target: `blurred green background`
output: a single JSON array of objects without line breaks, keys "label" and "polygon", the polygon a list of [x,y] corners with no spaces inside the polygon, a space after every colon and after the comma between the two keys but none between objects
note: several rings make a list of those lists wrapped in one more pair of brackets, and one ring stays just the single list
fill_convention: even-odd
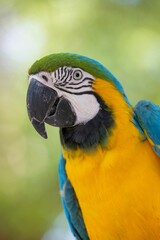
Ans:
[{"label": "blurred green background", "polygon": [[[60,149],[58,130],[51,127],[47,127],[49,139],[47,141],[43,139],[35,132],[28,119],[25,102],[27,86],[27,71],[31,64],[36,60],[47,54],[58,52],[73,52],[88,56],[102,62],[122,83],[130,100],[134,104],[141,99],[148,99],[160,105],[160,0],[48,0],[44,1],[0,0],[0,137],[0,240],[37,240],[42,239],[46,231],[52,227],[54,221],[62,210],[59,194],[57,168]],[[67,240],[64,233],[60,240]]]}]

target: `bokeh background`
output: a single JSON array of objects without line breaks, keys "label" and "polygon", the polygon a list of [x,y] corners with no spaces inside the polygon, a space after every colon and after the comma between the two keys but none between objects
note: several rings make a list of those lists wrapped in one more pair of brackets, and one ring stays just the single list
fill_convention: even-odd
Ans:
[{"label": "bokeh background", "polygon": [[160,0],[154,0],[41,0],[35,1],[29,0],[25,1],[19,0],[0,0],[0,7],[0,240],[71,240],[62,210],[59,194],[57,168],[60,149],[58,130],[47,126],[49,140],[44,140],[35,132],[28,119],[26,108],[27,71],[31,64],[36,60],[47,54],[58,52],[73,52],[82,54],[98,60],[104,64],[122,83],[130,100],[134,104],[141,99],[148,99],[160,105]]}]

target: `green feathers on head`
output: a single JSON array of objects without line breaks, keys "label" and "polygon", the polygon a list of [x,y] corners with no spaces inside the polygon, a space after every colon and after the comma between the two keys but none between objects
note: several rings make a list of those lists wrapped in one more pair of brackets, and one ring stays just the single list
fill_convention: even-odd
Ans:
[{"label": "green feathers on head", "polygon": [[80,68],[94,76],[95,78],[99,78],[110,81],[124,96],[126,99],[123,88],[117,79],[113,76],[111,72],[100,63],[97,61],[87,57],[78,54],[70,53],[58,53],[56,54],[52,54],[44,57],[34,63],[29,70],[29,75],[38,73],[39,72],[44,71],[49,72],[53,72],[60,67],[67,66]]},{"label": "green feathers on head", "polygon": [[44,57],[34,63],[29,70],[29,74],[33,74],[37,73],[41,71],[53,72],[54,71],[60,67],[65,66],[76,67],[81,68],[85,71],[89,73],[95,77],[98,77],[104,79],[108,78],[107,79],[111,77],[111,74],[103,65],[96,61],[92,59],[81,55],[70,53],[60,53],[56,54],[52,54]]}]

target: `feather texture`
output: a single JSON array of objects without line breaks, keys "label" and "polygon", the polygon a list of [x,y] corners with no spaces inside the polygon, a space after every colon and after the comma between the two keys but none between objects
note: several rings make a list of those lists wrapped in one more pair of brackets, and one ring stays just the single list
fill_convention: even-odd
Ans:
[{"label": "feather texture", "polygon": [[59,177],[61,194],[62,202],[65,212],[67,218],[70,226],[71,230],[76,238],[78,240],[89,240],[89,239],[84,222],[82,214],[76,195],[72,186],[66,174],[65,165],[65,160],[62,155],[59,164]]},{"label": "feather texture", "polygon": [[142,100],[138,102],[134,110],[137,117],[137,119],[140,125],[144,131],[148,139],[157,155],[160,156],[160,107],[157,105],[149,101],[146,100]]}]

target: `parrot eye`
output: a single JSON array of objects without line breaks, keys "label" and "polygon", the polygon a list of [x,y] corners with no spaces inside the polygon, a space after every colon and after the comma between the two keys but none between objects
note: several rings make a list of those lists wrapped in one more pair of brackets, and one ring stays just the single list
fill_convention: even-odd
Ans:
[{"label": "parrot eye", "polygon": [[73,78],[76,80],[78,80],[82,79],[83,75],[81,71],[79,70],[75,70],[73,74]]}]

